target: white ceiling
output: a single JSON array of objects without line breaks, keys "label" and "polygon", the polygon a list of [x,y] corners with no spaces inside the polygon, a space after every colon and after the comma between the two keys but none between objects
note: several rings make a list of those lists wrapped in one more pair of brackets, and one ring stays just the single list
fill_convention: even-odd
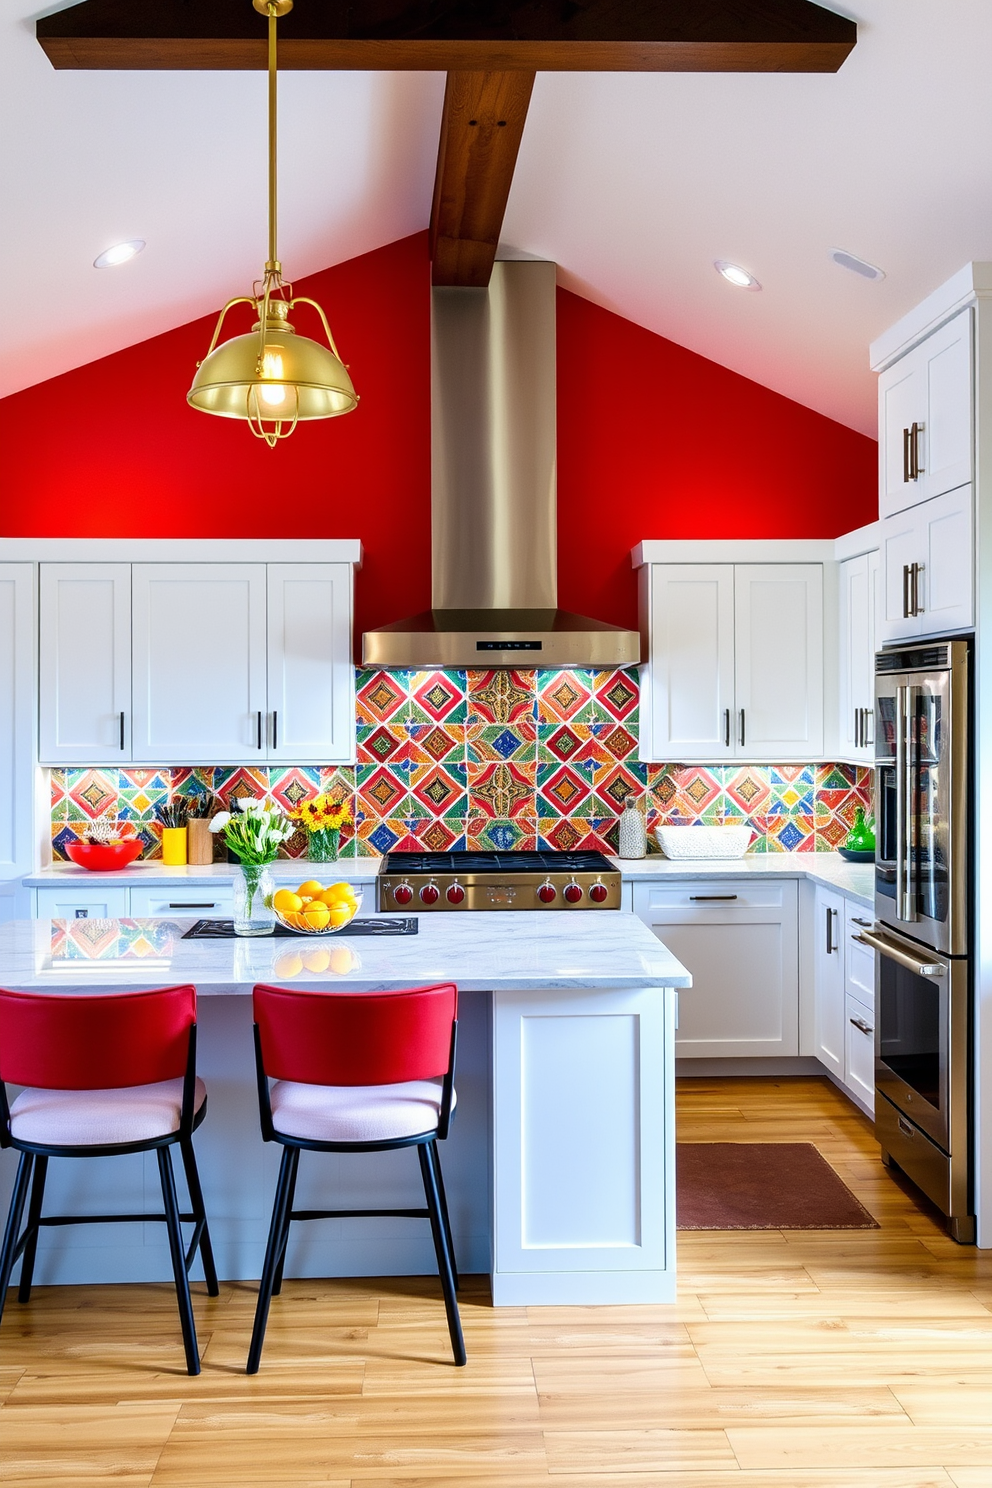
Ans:
[{"label": "white ceiling", "polygon": [[[866,433],[874,433],[874,380],[867,369],[867,343],[970,258],[992,258],[992,8],[987,0],[864,0],[839,9],[860,21],[860,44],[837,76],[546,74],[537,80],[504,227],[506,249],[556,259],[564,283],[613,310]],[[257,277],[265,251],[265,87],[263,74],[55,72],[36,43],[23,0],[0,0],[0,188],[8,293],[0,339],[0,396],[213,310]],[[441,74],[285,74],[280,81],[281,255],[288,274],[301,276],[418,230],[427,224],[443,88]],[[91,261],[104,247],[136,236],[148,240],[146,252],[124,267],[96,272]],[[839,245],[885,268],[887,279],[873,284],[833,265],[827,253]],[[763,283],[760,295],[733,289],[711,267],[715,257],[743,263]]]}]

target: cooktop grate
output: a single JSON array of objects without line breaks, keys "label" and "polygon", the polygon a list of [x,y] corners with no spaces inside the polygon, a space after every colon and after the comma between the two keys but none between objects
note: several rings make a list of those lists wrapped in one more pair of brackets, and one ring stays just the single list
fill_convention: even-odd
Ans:
[{"label": "cooktop grate", "polygon": [[595,873],[614,872],[613,866],[599,850],[568,852],[545,851],[485,852],[470,851],[442,853],[392,852],[385,859],[385,872],[392,874],[462,874],[492,872],[507,873]]}]

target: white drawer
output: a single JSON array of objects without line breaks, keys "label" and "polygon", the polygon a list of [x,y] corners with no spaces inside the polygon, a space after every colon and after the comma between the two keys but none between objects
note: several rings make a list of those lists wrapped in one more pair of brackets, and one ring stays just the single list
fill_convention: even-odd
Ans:
[{"label": "white drawer", "polygon": [[730,879],[686,881],[675,884],[634,884],[634,909],[643,919],[657,910],[679,909],[703,913],[711,910],[732,911],[736,908],[779,908],[794,902],[795,882],[782,880],[763,883],[744,882]]},{"label": "white drawer", "polygon": [[871,1012],[874,1008],[875,988],[875,951],[857,939],[862,930],[873,923],[869,913],[859,906],[848,903],[846,917],[846,989],[848,996],[853,997]]},{"label": "white drawer", "polygon": [[849,996],[846,1001],[845,1037],[846,1067],[846,1085],[872,1110],[874,1106],[874,1016],[870,1010]]},{"label": "white drawer", "polygon": [[225,918],[233,915],[233,888],[229,885],[214,887],[169,888],[145,886],[132,887],[130,893],[130,914],[134,917],[164,917]]},{"label": "white drawer", "polygon": [[128,888],[122,885],[84,887],[73,885],[64,887],[46,887],[37,889],[37,917],[43,919],[122,918],[128,915]]}]

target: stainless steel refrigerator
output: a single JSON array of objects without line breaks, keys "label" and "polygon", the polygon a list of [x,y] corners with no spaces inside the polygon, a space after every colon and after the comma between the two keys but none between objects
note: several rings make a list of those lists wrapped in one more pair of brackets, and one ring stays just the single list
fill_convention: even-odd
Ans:
[{"label": "stainless steel refrigerator", "polygon": [[972,811],[971,647],[967,640],[916,644],[879,653],[876,659],[876,842],[875,925],[861,937],[876,950],[875,1065],[875,1127],[885,1163],[899,1167],[948,1217],[950,1234],[963,1243],[975,1240],[972,1167]]}]

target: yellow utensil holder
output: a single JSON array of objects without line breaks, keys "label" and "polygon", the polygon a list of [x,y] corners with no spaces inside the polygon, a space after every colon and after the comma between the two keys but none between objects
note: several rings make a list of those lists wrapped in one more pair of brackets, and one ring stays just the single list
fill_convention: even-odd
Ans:
[{"label": "yellow utensil holder", "polygon": [[187,862],[187,828],[171,828],[165,827],[162,832],[162,860],[164,864],[171,866],[185,866]]}]

